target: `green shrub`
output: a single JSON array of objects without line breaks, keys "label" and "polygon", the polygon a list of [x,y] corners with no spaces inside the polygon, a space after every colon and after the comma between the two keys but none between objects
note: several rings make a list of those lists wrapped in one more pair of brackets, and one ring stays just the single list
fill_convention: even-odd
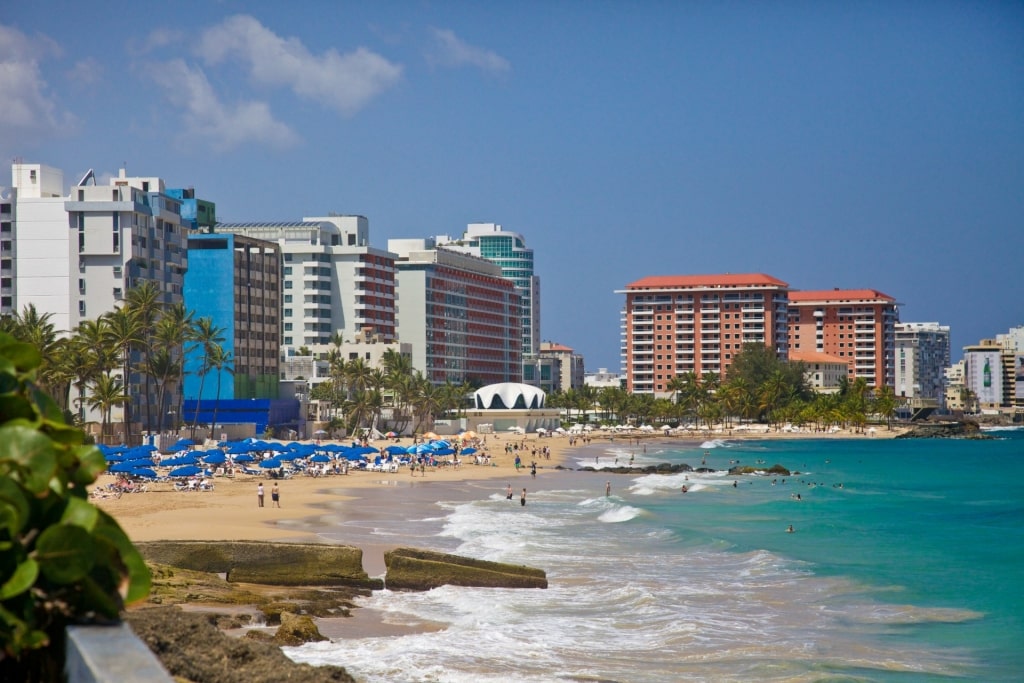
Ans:
[{"label": "green shrub", "polygon": [[89,502],[87,489],[106,468],[105,458],[96,447],[87,444],[84,432],[69,425],[55,402],[37,388],[33,380],[41,359],[37,349],[0,332],[0,649],[0,680],[24,680],[46,678],[39,668],[60,671],[63,663],[63,631],[66,624],[117,620],[124,606],[147,597],[151,579],[143,559],[114,519]]}]

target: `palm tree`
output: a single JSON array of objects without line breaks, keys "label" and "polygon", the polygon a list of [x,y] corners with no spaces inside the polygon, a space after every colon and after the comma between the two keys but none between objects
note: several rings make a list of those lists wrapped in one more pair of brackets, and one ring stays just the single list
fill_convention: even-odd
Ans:
[{"label": "palm tree", "polygon": [[149,364],[149,358],[155,347],[153,337],[156,324],[163,307],[163,295],[158,285],[152,280],[144,280],[127,291],[125,305],[136,317],[139,327],[139,332],[142,340],[137,349],[141,355],[138,366],[142,376],[143,384],[142,398],[145,417],[144,429],[151,430],[153,423],[150,383],[152,378],[146,370]]},{"label": "palm tree", "polygon": [[131,446],[132,412],[132,406],[130,398],[132,363],[132,354],[134,349],[143,342],[141,323],[135,313],[125,306],[121,306],[101,316],[105,321],[104,333],[106,342],[113,348],[120,359],[122,375],[122,386],[124,394],[123,411],[123,419],[125,434],[125,442]]},{"label": "palm tree", "polygon": [[109,428],[111,424],[111,415],[113,406],[126,403],[129,399],[124,393],[124,388],[120,378],[111,374],[100,374],[90,384],[90,391],[86,401],[91,409],[99,410],[101,414],[101,442],[109,444]]},{"label": "palm tree", "polygon": [[191,331],[190,340],[196,343],[201,350],[203,355],[198,371],[200,378],[200,384],[191,429],[191,433],[193,440],[198,424],[201,401],[206,377],[211,368],[210,361],[211,356],[217,352],[213,349],[224,342],[223,329],[215,325],[211,317],[204,317],[197,320]]},{"label": "palm tree", "polygon": [[216,372],[217,382],[214,409],[211,422],[211,430],[216,424],[221,394],[221,381],[224,372],[234,374],[233,357],[233,353],[219,345],[214,345],[211,349],[211,353],[209,357],[209,365],[210,369]]}]

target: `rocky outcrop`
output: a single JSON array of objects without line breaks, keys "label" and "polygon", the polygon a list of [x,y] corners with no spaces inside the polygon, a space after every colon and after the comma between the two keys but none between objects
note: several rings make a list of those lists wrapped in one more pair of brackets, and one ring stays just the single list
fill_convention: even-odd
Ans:
[{"label": "rocky outcrop", "polygon": [[248,638],[236,638],[223,634],[212,622],[213,615],[182,612],[178,607],[159,607],[128,612],[127,620],[134,631],[150,648],[168,671],[179,681],[204,681],[210,683],[254,683],[258,681],[287,681],[291,683],[356,683],[343,668],[329,665],[314,666],[292,662],[277,646],[270,643],[260,643]]},{"label": "rocky outcrop", "polygon": [[993,437],[982,432],[978,423],[970,420],[956,420],[958,421],[927,422],[917,423],[908,431],[895,437],[897,439],[946,438],[975,439],[989,439]]},{"label": "rocky outcrop", "polygon": [[444,585],[514,588],[548,588],[546,574],[543,570],[522,566],[479,560],[431,551],[408,548],[398,548],[384,554],[387,569],[385,584],[389,590],[427,590]]},{"label": "rocky outcrop", "polygon": [[791,472],[780,464],[776,464],[766,469],[762,467],[748,466],[734,466],[728,470],[730,475],[755,474],[765,474],[783,476],[791,476]]},{"label": "rocky outcrop", "polygon": [[304,615],[298,615],[288,612],[282,612],[280,616],[280,624],[272,640],[274,644],[281,646],[296,646],[311,642],[318,642],[328,639],[322,635],[311,617]]},{"label": "rocky outcrop", "polygon": [[589,466],[580,468],[580,471],[597,472],[615,474],[673,474],[681,472],[693,472],[694,470],[689,464],[683,463],[672,464],[668,463],[659,463],[661,464],[641,467],[619,466],[607,468],[596,468]]},{"label": "rocky outcrop", "polygon": [[178,541],[137,542],[136,546],[147,561],[198,571],[226,574],[228,581],[290,586],[350,586],[373,589],[383,588],[382,580],[369,578],[362,566],[362,550],[351,546],[247,541],[232,542]]}]

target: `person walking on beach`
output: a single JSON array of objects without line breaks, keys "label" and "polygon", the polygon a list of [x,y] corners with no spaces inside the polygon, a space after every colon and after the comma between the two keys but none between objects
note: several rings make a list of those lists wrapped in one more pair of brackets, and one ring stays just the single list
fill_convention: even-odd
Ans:
[{"label": "person walking on beach", "polygon": [[258,484],[257,491],[258,507],[264,507],[264,490],[263,483],[261,482]]},{"label": "person walking on beach", "polygon": [[521,506],[525,507],[526,503],[527,493],[526,487],[522,489],[521,498]]},{"label": "person walking on beach", "polygon": [[277,483],[275,483],[272,488],[271,494],[272,502],[272,507],[280,508],[280,496],[279,487]]},{"label": "person walking on beach", "polygon": [[611,488],[610,481],[607,481],[606,484],[605,491],[606,497],[609,497]]},{"label": "person walking on beach", "polygon": [[513,496],[513,490],[510,483],[507,485],[506,494],[506,499],[508,500],[512,500]]}]

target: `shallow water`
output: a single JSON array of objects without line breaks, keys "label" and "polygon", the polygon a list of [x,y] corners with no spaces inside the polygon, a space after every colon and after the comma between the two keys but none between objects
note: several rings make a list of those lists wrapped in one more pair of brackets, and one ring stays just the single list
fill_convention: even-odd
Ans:
[{"label": "shallow water", "polygon": [[[452,490],[425,484],[358,503],[322,530],[326,538],[362,545],[414,544],[481,558],[537,566],[547,570],[551,588],[543,591],[443,588],[424,593],[378,592],[361,603],[394,624],[444,624],[442,631],[312,644],[285,650],[296,661],[343,664],[361,681],[562,681],[589,678],[612,681],[821,681],[1019,680],[1024,668],[1024,592],[1019,589],[1024,548],[1024,497],[1018,484],[1024,471],[1024,433],[1005,432],[1001,441],[819,441],[709,442],[698,447],[664,443],[652,447],[606,444],[579,457],[580,465],[606,464],[685,462],[698,467],[704,454],[717,473],[635,476],[543,471],[535,481],[522,474],[511,484],[532,489],[526,509],[504,499],[504,481],[468,483]],[[724,471],[734,462],[780,464],[799,473],[789,477],[727,476]],[[448,500],[430,502],[442,490]],[[613,496],[603,495],[610,479]]]}]

